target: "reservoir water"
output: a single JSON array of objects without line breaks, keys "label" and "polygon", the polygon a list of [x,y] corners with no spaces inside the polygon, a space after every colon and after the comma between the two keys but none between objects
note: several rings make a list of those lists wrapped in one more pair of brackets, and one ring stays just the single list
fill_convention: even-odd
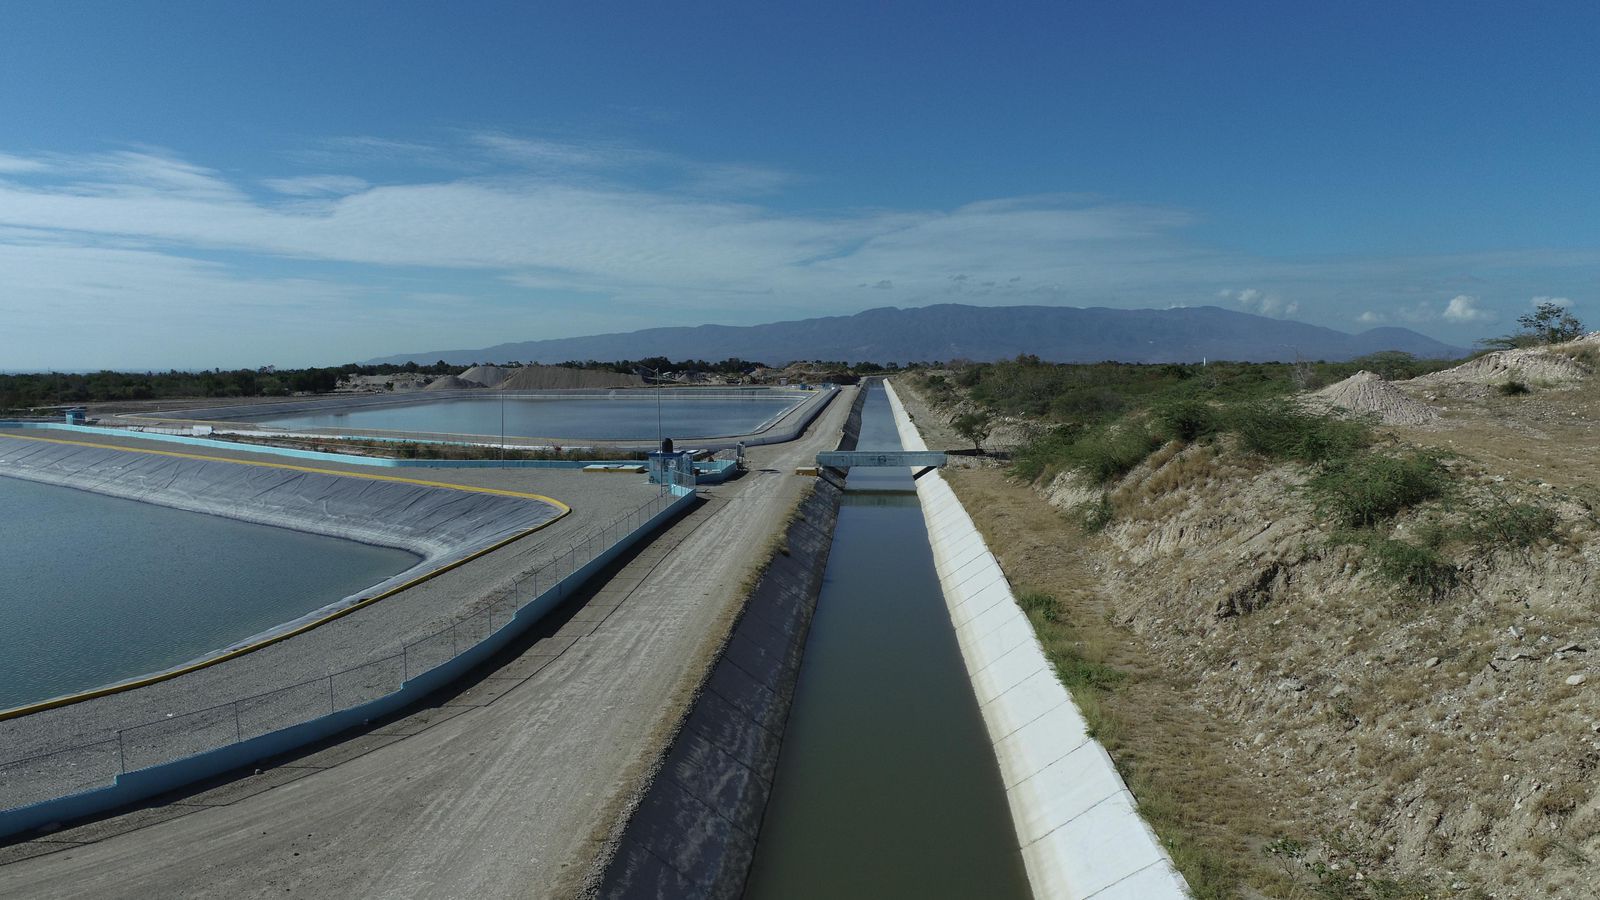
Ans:
[{"label": "reservoir water", "polygon": [[0,710],[163,670],[260,632],[355,593],[413,565],[418,558],[409,552],[178,510],[51,485],[0,476]]},{"label": "reservoir water", "polygon": [[[780,760],[745,896],[757,900],[785,898],[1027,898],[1030,894],[1001,779],[942,597],[920,508],[907,469],[852,469],[784,738]],[[883,389],[874,387],[867,401],[859,450],[901,449]]]},{"label": "reservoir water", "polygon": [[248,419],[254,423],[297,428],[369,429],[451,434],[496,435],[503,434],[514,437],[612,440],[641,440],[661,437],[690,438],[745,434],[759,429],[797,403],[795,397],[753,391],[747,396],[699,398],[678,393],[642,391],[608,396],[545,398],[521,396],[447,399],[434,401],[329,410],[325,412]]}]

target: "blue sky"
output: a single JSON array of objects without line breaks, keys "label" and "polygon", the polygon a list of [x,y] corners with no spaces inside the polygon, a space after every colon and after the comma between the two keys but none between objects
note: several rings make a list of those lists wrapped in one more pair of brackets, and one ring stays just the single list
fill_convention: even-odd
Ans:
[{"label": "blue sky", "polygon": [[1600,7],[1583,3],[885,3],[727,4],[35,2],[10,3],[0,35],[0,369],[331,364],[389,353],[702,322],[748,323],[942,302],[1139,307],[1215,304],[1353,330],[1399,324],[1463,344],[1506,330],[1541,297],[1599,319],[1600,257]]}]

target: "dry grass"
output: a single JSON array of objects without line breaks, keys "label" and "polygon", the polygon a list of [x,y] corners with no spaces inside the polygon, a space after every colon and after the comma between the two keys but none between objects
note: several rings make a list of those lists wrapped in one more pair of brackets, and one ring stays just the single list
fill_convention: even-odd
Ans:
[{"label": "dry grass", "polygon": [[1272,814],[1271,786],[1239,770],[1225,750],[1240,741],[1195,707],[1186,682],[1141,648],[1136,636],[1110,622],[1099,594],[1093,556],[1060,515],[1028,488],[994,469],[948,472],[949,479],[1013,583],[1056,597],[1062,621],[1050,622],[1036,610],[1030,613],[1043,644],[1058,668],[1079,661],[1116,671],[1120,675],[1109,688],[1079,684],[1073,695],[1097,737],[1113,756],[1141,807],[1199,898],[1223,898],[1249,895],[1284,896],[1294,883],[1255,849],[1279,834],[1307,827],[1287,814]]},{"label": "dry grass", "polygon": [[[1313,505],[1304,468],[1249,457],[1225,439],[1203,446],[1167,446],[1105,491],[1112,514],[1102,533],[1083,534],[1077,513],[1091,493],[1062,482],[1037,487],[1009,481],[1000,470],[956,471],[948,476],[1016,584],[1056,596],[1063,629],[1031,612],[1060,669],[1080,676],[1101,666],[1125,676],[1113,683],[1082,678],[1074,693],[1181,867],[1205,896],[1336,897],[1594,897],[1591,860],[1600,862],[1600,710],[1600,629],[1594,573],[1600,570],[1600,395],[1589,384],[1517,398],[1462,392],[1435,429],[1394,429],[1379,438],[1385,453],[1421,444],[1442,451],[1453,489],[1384,521],[1370,536],[1434,552],[1460,576],[1445,591],[1420,593],[1384,574],[1368,543],[1342,541]],[[1564,679],[1584,672],[1589,683],[1569,686]]]}]

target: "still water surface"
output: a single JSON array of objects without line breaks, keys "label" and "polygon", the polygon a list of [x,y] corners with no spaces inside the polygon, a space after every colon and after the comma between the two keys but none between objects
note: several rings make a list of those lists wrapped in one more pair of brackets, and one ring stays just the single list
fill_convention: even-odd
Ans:
[{"label": "still water surface", "polygon": [[[934,569],[923,517],[907,469],[859,468],[851,472],[786,731],[779,765],[745,896],[749,898],[1026,898],[1030,895],[999,771],[960,654]],[[901,449],[882,388],[874,388],[866,404],[860,450]]]},{"label": "still water surface", "polygon": [[86,689],[174,666],[356,593],[415,564],[417,557],[409,552],[178,510],[56,486],[0,476],[0,710]]},{"label": "still water surface", "polygon": [[437,401],[250,419],[253,423],[277,425],[287,428],[351,428],[452,434],[499,435],[503,432],[506,436],[610,440],[675,439],[745,434],[756,430],[794,405],[795,399],[758,394],[750,397],[716,399],[636,394],[573,398],[457,398]]}]

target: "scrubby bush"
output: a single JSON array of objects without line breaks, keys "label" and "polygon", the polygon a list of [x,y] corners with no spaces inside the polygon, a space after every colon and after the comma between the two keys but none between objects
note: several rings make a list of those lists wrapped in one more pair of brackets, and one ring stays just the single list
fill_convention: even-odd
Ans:
[{"label": "scrubby bush", "polygon": [[1524,382],[1512,379],[1499,384],[1496,388],[1501,395],[1508,396],[1524,395],[1531,393],[1530,387]]},{"label": "scrubby bush", "polygon": [[1227,415],[1227,428],[1238,435],[1242,446],[1249,451],[1277,460],[1295,460],[1308,463],[1327,464],[1347,458],[1371,444],[1371,430],[1363,424],[1308,412],[1287,400],[1268,400],[1241,404],[1232,408]]},{"label": "scrubby bush", "polygon": [[1053,595],[1040,591],[1028,589],[1020,589],[1016,595],[1016,600],[1023,611],[1030,615],[1035,615],[1047,622],[1055,623],[1062,621],[1062,613],[1059,602]]},{"label": "scrubby bush", "polygon": [[1509,546],[1524,548],[1546,541],[1555,539],[1558,535],[1559,517],[1553,511],[1538,505],[1497,500],[1494,504],[1475,512],[1466,528],[1465,538],[1484,546]]},{"label": "scrubby bush", "polygon": [[1373,526],[1412,506],[1443,496],[1449,486],[1448,475],[1434,455],[1420,452],[1397,455],[1363,452],[1354,455],[1330,461],[1308,482],[1307,487],[1322,509],[1343,526],[1362,528]]},{"label": "scrubby bush", "polygon": [[1114,510],[1109,497],[1106,493],[1102,492],[1096,500],[1080,505],[1075,511],[1079,517],[1079,523],[1084,530],[1094,534],[1104,530],[1114,517]]},{"label": "scrubby bush", "polygon": [[1191,397],[1170,400],[1152,408],[1151,421],[1156,433],[1166,439],[1189,443],[1216,432],[1220,425],[1218,411],[1201,399]]},{"label": "scrubby bush", "polygon": [[1065,448],[1064,462],[1067,466],[1082,472],[1094,481],[1103,484],[1119,479],[1138,466],[1161,444],[1160,440],[1138,425],[1130,423],[1119,426],[1090,430]]},{"label": "scrubby bush", "polygon": [[1368,560],[1379,575],[1405,589],[1414,599],[1434,601],[1442,599],[1459,582],[1459,570],[1435,548],[1402,540],[1373,536],[1367,543]]}]

